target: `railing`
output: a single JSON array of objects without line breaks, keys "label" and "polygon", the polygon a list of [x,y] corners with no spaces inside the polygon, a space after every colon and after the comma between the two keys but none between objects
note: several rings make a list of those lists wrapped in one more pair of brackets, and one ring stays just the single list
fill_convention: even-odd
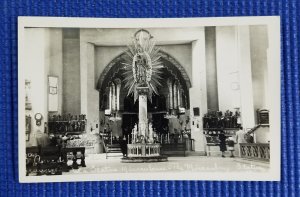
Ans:
[{"label": "railing", "polygon": [[128,148],[127,153],[128,157],[151,157],[160,156],[160,144],[128,144],[127,147]]},{"label": "railing", "polygon": [[269,161],[270,159],[270,147],[269,143],[241,143],[240,145],[240,149],[241,157],[244,158],[261,160],[265,161]]}]

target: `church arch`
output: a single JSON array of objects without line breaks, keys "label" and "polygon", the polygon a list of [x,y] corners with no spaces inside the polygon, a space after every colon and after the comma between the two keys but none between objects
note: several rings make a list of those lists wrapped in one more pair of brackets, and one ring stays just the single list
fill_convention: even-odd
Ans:
[{"label": "church arch", "polygon": [[[108,64],[101,73],[97,83],[97,89],[100,90],[102,89],[102,85],[106,77],[109,73],[110,71],[114,71],[112,73],[114,76],[122,67],[121,63],[125,56],[126,56],[125,52],[124,52],[117,56],[111,61]],[[161,57],[163,59],[169,62],[173,65],[178,69],[179,73],[176,73],[169,68],[166,68],[171,72],[173,72],[173,75],[177,75],[180,73],[186,84],[187,88],[190,88],[191,86],[191,82],[189,77],[184,67],[172,56],[166,52],[160,49],[159,54]],[[115,69],[112,68],[115,67]]]},{"label": "church arch", "polygon": [[[178,94],[182,94],[185,96],[181,97],[186,99],[180,103],[184,103],[187,108],[189,107],[189,89],[191,86],[191,82],[189,77],[184,67],[172,56],[166,52],[160,49],[159,54],[164,65],[164,67],[168,72],[173,81],[177,81],[176,88],[176,92],[178,89]],[[102,106],[102,111],[104,106],[102,102],[108,100],[105,95],[108,90],[109,86],[113,81],[115,84],[115,78],[122,79],[121,71],[124,65],[122,63],[123,59],[126,58],[125,52],[120,54],[111,61],[104,69],[99,78],[97,82],[97,88],[100,94],[100,106]],[[121,84],[120,89],[118,96],[124,96],[124,89]],[[122,106],[125,104],[123,103],[120,105]],[[122,101],[122,98],[119,100]]]}]

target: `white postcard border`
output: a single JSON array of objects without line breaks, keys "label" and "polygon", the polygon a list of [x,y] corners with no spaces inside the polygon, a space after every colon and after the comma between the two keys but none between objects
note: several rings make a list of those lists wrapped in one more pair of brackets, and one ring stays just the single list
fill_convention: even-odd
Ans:
[{"label": "white postcard border", "polygon": [[[281,137],[280,97],[280,16],[265,16],[263,17],[222,17],[200,18],[160,18],[136,19],[132,18],[128,19],[122,18],[79,18],[57,17],[18,17],[18,103],[19,127],[18,134],[19,166],[19,181],[23,183],[28,182],[62,182],[85,181],[142,180],[205,180],[248,181],[280,181],[281,151],[281,145],[280,141]],[[189,173],[184,172],[144,173],[116,173],[94,174],[79,174],[65,175],[43,176],[26,176],[26,166],[25,162],[26,158],[25,121],[25,84],[24,71],[26,68],[24,61],[25,57],[24,52],[24,31],[26,27],[54,27],[65,28],[69,27],[78,28],[150,28],[161,27],[165,28],[184,27],[221,26],[232,26],[235,25],[268,25],[269,38],[274,42],[269,42],[269,52],[272,56],[274,62],[272,69],[268,68],[269,83],[275,88],[270,88],[269,96],[270,110],[270,154],[270,168],[268,172],[262,173],[248,172],[200,173],[191,172]]]}]

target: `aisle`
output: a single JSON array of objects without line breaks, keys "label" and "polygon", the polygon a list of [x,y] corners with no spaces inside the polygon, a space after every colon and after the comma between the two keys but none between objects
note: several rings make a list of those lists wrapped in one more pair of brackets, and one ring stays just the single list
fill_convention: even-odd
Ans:
[{"label": "aisle", "polygon": [[72,170],[69,172],[63,174],[76,174],[78,173],[83,174],[96,173],[126,173],[155,172],[221,172],[262,172],[266,172],[269,168],[269,164],[264,162],[255,161],[251,161],[243,159],[237,158],[231,158],[209,157],[200,156],[178,157],[168,157],[169,162],[147,163],[121,163],[120,161],[121,157],[117,156],[106,159],[104,154],[91,154],[86,156],[86,168],[80,168],[77,170]]}]

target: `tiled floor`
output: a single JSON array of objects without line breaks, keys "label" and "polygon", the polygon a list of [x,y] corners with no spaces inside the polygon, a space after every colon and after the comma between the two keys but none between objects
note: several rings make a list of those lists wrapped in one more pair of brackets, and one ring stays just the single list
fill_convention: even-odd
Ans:
[{"label": "tiled floor", "polygon": [[215,157],[194,156],[182,157],[169,157],[168,162],[146,163],[121,163],[121,156],[110,157],[106,160],[105,154],[89,154],[86,158],[86,163],[87,167],[83,168],[81,167],[77,170],[72,170],[66,174],[73,174],[81,173],[79,174],[94,173],[111,173],[152,172],[170,172],[174,171],[189,172],[245,172],[266,172],[269,168],[269,164],[265,162],[251,161],[239,158],[233,158],[225,157],[227,158]]}]

